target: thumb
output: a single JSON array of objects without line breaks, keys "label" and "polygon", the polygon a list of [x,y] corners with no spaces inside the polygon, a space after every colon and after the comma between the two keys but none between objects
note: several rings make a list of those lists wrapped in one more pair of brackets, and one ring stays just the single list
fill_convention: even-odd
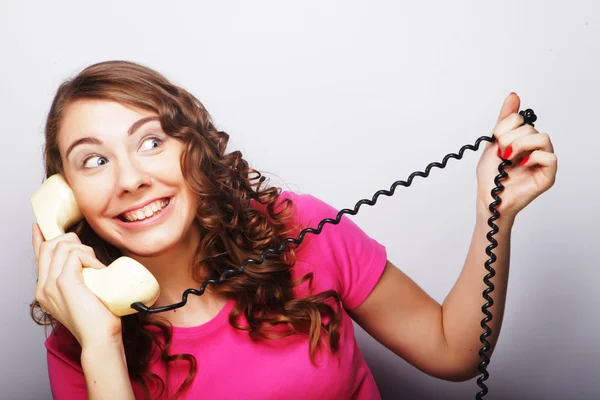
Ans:
[{"label": "thumb", "polygon": [[516,93],[512,92],[505,99],[503,104],[498,118],[498,123],[504,119],[508,116],[513,113],[517,113],[519,111],[520,103],[520,98]]},{"label": "thumb", "polygon": [[36,259],[37,260],[39,259],[40,247],[44,239],[43,235],[37,223],[33,223],[32,226],[32,243]]}]

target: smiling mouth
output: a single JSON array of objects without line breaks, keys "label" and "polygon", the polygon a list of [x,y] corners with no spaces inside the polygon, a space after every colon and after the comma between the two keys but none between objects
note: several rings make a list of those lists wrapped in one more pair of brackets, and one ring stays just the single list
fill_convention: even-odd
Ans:
[{"label": "smiling mouth", "polygon": [[158,200],[143,207],[139,209],[121,214],[117,217],[122,221],[128,223],[142,221],[152,217],[160,213],[170,202],[170,198],[164,198]]}]

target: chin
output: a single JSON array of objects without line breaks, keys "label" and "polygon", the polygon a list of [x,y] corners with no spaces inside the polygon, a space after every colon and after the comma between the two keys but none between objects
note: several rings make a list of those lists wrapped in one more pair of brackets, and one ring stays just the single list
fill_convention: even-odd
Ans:
[{"label": "chin", "polygon": [[167,250],[159,251],[147,249],[142,249],[138,250],[138,249],[133,250],[129,249],[124,249],[122,250],[121,250],[123,255],[134,258],[137,257],[141,259],[144,259],[157,258],[164,254]]},{"label": "chin", "polygon": [[120,251],[124,254],[129,254],[135,256],[148,258],[151,257],[157,257],[162,255],[166,253],[171,249],[175,247],[174,245],[163,244],[157,245],[138,245],[122,247]]},{"label": "chin", "polygon": [[181,229],[162,229],[144,234],[142,232],[132,237],[122,237],[118,245],[122,252],[130,253],[142,257],[157,257],[177,248],[181,244],[185,242],[184,237],[184,231]]},{"label": "chin", "polygon": [[157,257],[163,255],[185,243],[185,230],[181,227],[176,227],[160,229],[154,229],[143,232],[137,232],[134,234],[124,234],[108,227],[105,229],[94,229],[102,239],[119,249],[123,255],[131,255],[141,257]]}]

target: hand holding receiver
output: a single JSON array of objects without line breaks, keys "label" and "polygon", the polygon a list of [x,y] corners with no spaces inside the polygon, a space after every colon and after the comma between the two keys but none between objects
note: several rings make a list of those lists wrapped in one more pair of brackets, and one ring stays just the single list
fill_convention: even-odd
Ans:
[{"label": "hand holding receiver", "polygon": [[[119,317],[137,312],[130,305],[138,301],[150,307],[156,300],[160,292],[159,284],[154,277],[143,265],[128,257],[120,257],[107,267],[103,268],[93,268],[89,265],[83,265],[82,273],[85,285],[114,315]],[[46,242],[65,234],[65,230],[83,218],[75,199],[73,192],[61,175],[57,174],[47,179],[31,198],[31,202],[34,214]],[[93,257],[96,262],[101,265],[99,261]]]}]

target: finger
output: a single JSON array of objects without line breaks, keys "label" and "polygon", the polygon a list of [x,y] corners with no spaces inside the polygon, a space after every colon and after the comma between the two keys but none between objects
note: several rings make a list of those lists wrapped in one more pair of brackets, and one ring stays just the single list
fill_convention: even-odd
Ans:
[{"label": "finger", "polygon": [[508,95],[505,99],[501,108],[497,122],[499,122],[503,120],[510,115],[514,113],[518,113],[520,105],[520,99],[517,94],[513,92]]},{"label": "finger", "polygon": [[505,133],[497,139],[498,147],[498,156],[508,160],[510,156],[516,154],[515,151],[514,142],[520,138],[533,135],[539,132],[532,126],[528,124],[525,124],[509,132]]},{"label": "finger", "polygon": [[34,251],[36,259],[36,267],[39,259],[40,247],[44,240],[43,234],[42,233],[37,223],[33,223],[35,224],[32,224],[32,244]]},{"label": "finger", "polygon": [[524,124],[524,120],[522,116],[517,113],[513,113],[508,116],[498,123],[494,129],[493,134],[498,141],[503,135],[516,129]]},{"label": "finger", "polygon": [[80,243],[79,239],[75,233],[69,233],[50,240],[42,242],[39,247],[38,268],[38,286],[43,287],[47,281],[49,269],[54,256],[55,249],[58,244],[62,242]]},{"label": "finger", "polygon": [[48,240],[43,243],[46,243],[52,247],[56,246],[57,244],[61,242],[66,242],[82,244],[78,236],[74,232],[70,232],[59,236],[51,240]]},{"label": "finger", "polygon": [[83,273],[82,275],[83,268],[88,268],[101,269],[106,267],[96,259],[81,249],[75,249],[70,252],[64,263],[61,273],[56,279],[56,286],[65,294],[68,301],[69,291],[64,290],[71,285],[83,282]]},{"label": "finger", "polygon": [[44,286],[51,288],[56,284],[57,277],[58,278],[62,272],[63,268],[70,253],[73,248],[73,243],[62,241],[57,243],[53,253],[49,268],[48,267],[47,278]]},{"label": "finger", "polygon": [[103,269],[107,267],[94,257],[85,252],[81,249],[73,249],[69,254],[62,270],[62,275],[67,276],[71,278],[76,278],[81,275],[81,272],[83,268]]},{"label": "finger", "polygon": [[[57,286],[64,298],[66,307],[68,308],[77,302],[81,301],[81,290],[69,290],[69,288],[73,288],[82,283],[84,283],[82,272],[83,271],[82,266],[88,266],[96,268],[105,268],[105,265],[98,265],[99,261],[90,256],[86,253],[82,251],[77,250],[70,253],[65,263],[62,273],[57,280]],[[89,291],[96,295],[90,288],[86,286]]]},{"label": "finger", "polygon": [[93,257],[94,258],[96,258],[95,252],[93,248],[89,246],[81,244],[75,244],[74,243],[73,248],[77,248]]},{"label": "finger", "polygon": [[550,153],[554,151],[551,141],[548,134],[542,133],[543,134],[528,135],[522,136],[511,142],[510,146],[511,150],[509,155],[506,157],[502,157],[508,160],[513,160],[525,156],[534,151],[539,150]]},{"label": "finger", "polygon": [[93,255],[80,249],[82,251],[77,253],[82,263],[82,266],[86,268],[102,269],[106,268],[106,265],[105,265],[101,262]]},{"label": "finger", "polygon": [[67,259],[73,254],[77,255],[78,257],[84,263],[79,267],[89,267],[99,269],[106,267],[95,257],[93,250],[88,246],[63,241],[57,244],[48,274],[48,281],[52,281],[58,278],[62,273]]},{"label": "finger", "polygon": [[553,185],[555,180],[557,168],[557,156],[553,153],[540,150],[536,150],[531,153],[531,155],[524,159],[520,164],[529,168],[537,166],[541,166],[541,170],[547,180],[546,186],[549,187]]}]

